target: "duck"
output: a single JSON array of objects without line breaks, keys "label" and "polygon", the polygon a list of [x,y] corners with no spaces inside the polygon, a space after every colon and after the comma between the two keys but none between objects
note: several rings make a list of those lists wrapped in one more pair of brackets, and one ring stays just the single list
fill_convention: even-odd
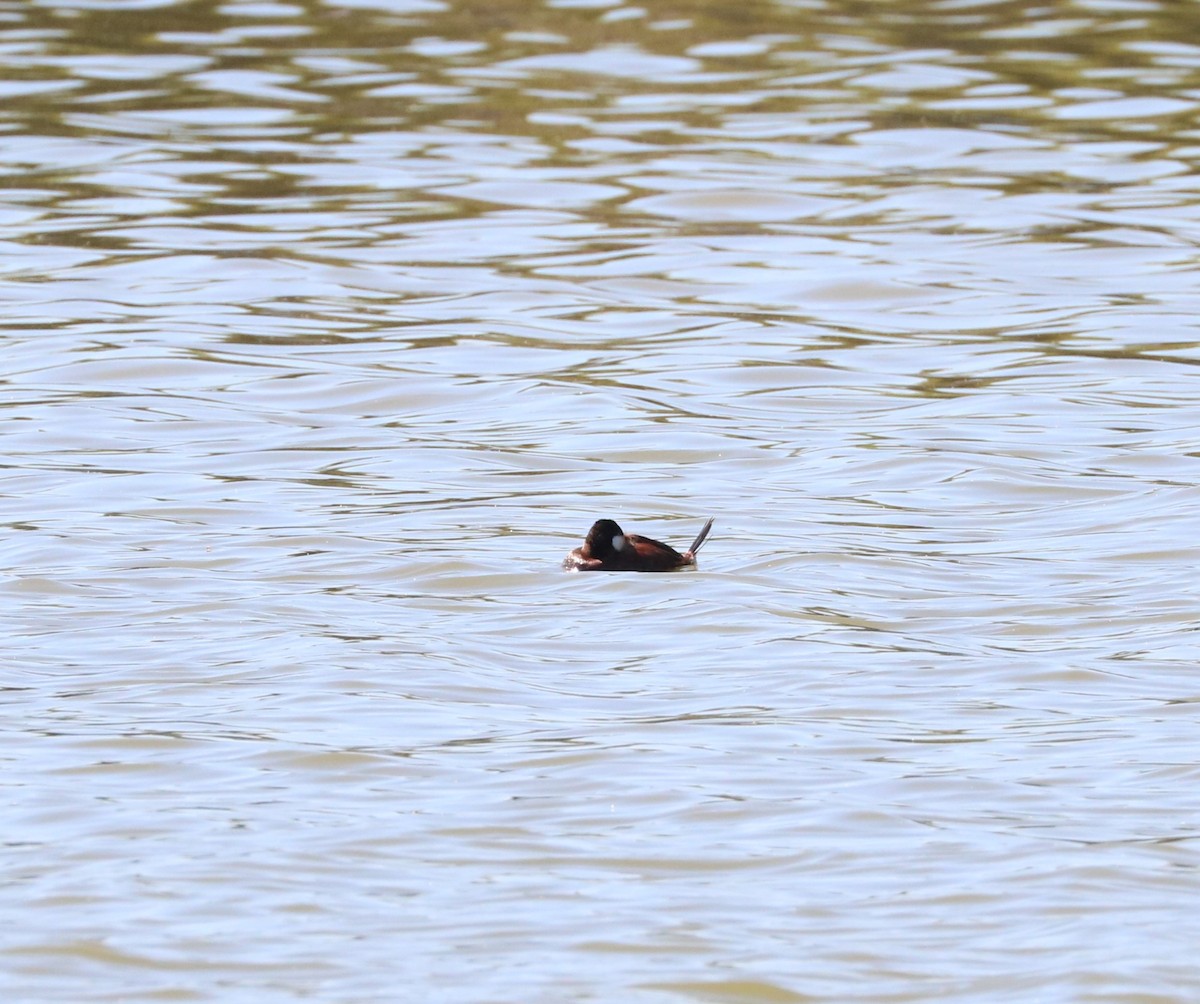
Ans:
[{"label": "duck", "polygon": [[616,521],[605,518],[594,522],[582,545],[572,550],[563,561],[563,568],[570,571],[608,571],[667,572],[696,566],[696,554],[707,538],[715,521],[712,517],[708,519],[688,549],[681,553],[665,543],[643,536],[625,533]]}]

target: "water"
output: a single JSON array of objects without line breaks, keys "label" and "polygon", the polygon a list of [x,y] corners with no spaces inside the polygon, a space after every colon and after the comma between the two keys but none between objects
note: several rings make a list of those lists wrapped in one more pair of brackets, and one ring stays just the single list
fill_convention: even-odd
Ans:
[{"label": "water", "polygon": [[[433,2],[148,4],[76,1],[1,9],[3,230],[5,620],[4,995],[14,1001],[915,1002],[1190,1002],[1197,997],[1197,528],[1200,422],[1196,294],[1198,15],[1191,6],[1149,2],[1068,4],[458,4]],[[717,524],[694,572],[663,576],[563,574],[558,563],[600,515],[683,547],[710,514]]]}]

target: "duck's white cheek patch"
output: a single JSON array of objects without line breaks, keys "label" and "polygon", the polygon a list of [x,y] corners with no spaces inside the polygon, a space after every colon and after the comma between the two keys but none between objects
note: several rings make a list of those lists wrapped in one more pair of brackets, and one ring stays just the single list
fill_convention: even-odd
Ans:
[{"label": "duck's white cheek patch", "polygon": [[626,539],[624,535],[615,535],[612,539],[612,546],[615,551],[620,551],[625,547]]}]

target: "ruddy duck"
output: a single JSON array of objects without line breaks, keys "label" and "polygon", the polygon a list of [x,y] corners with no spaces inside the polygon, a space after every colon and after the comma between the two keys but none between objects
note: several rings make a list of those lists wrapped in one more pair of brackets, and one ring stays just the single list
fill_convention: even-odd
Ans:
[{"label": "ruddy duck", "polygon": [[696,565],[696,553],[707,538],[714,521],[709,518],[689,548],[682,553],[659,541],[634,534],[626,534],[614,520],[606,519],[597,520],[589,531],[583,545],[573,550],[562,563],[565,570],[631,571],[640,572],[665,572]]}]

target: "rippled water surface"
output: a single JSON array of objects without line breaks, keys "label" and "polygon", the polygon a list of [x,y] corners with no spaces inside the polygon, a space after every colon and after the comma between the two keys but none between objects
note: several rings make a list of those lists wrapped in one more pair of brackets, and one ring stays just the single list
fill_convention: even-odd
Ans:
[{"label": "rippled water surface", "polygon": [[[329,0],[325,3],[42,0],[0,4],[0,323],[3,327],[4,692],[3,997],[11,1001],[630,1002],[1099,1002],[1192,1004],[1200,993],[1200,769],[1198,765],[1200,498],[1200,6],[1149,0],[1061,3],[618,0]],[[710,514],[717,524],[696,571],[664,576],[566,574],[558,563],[598,516],[683,547]]]}]

